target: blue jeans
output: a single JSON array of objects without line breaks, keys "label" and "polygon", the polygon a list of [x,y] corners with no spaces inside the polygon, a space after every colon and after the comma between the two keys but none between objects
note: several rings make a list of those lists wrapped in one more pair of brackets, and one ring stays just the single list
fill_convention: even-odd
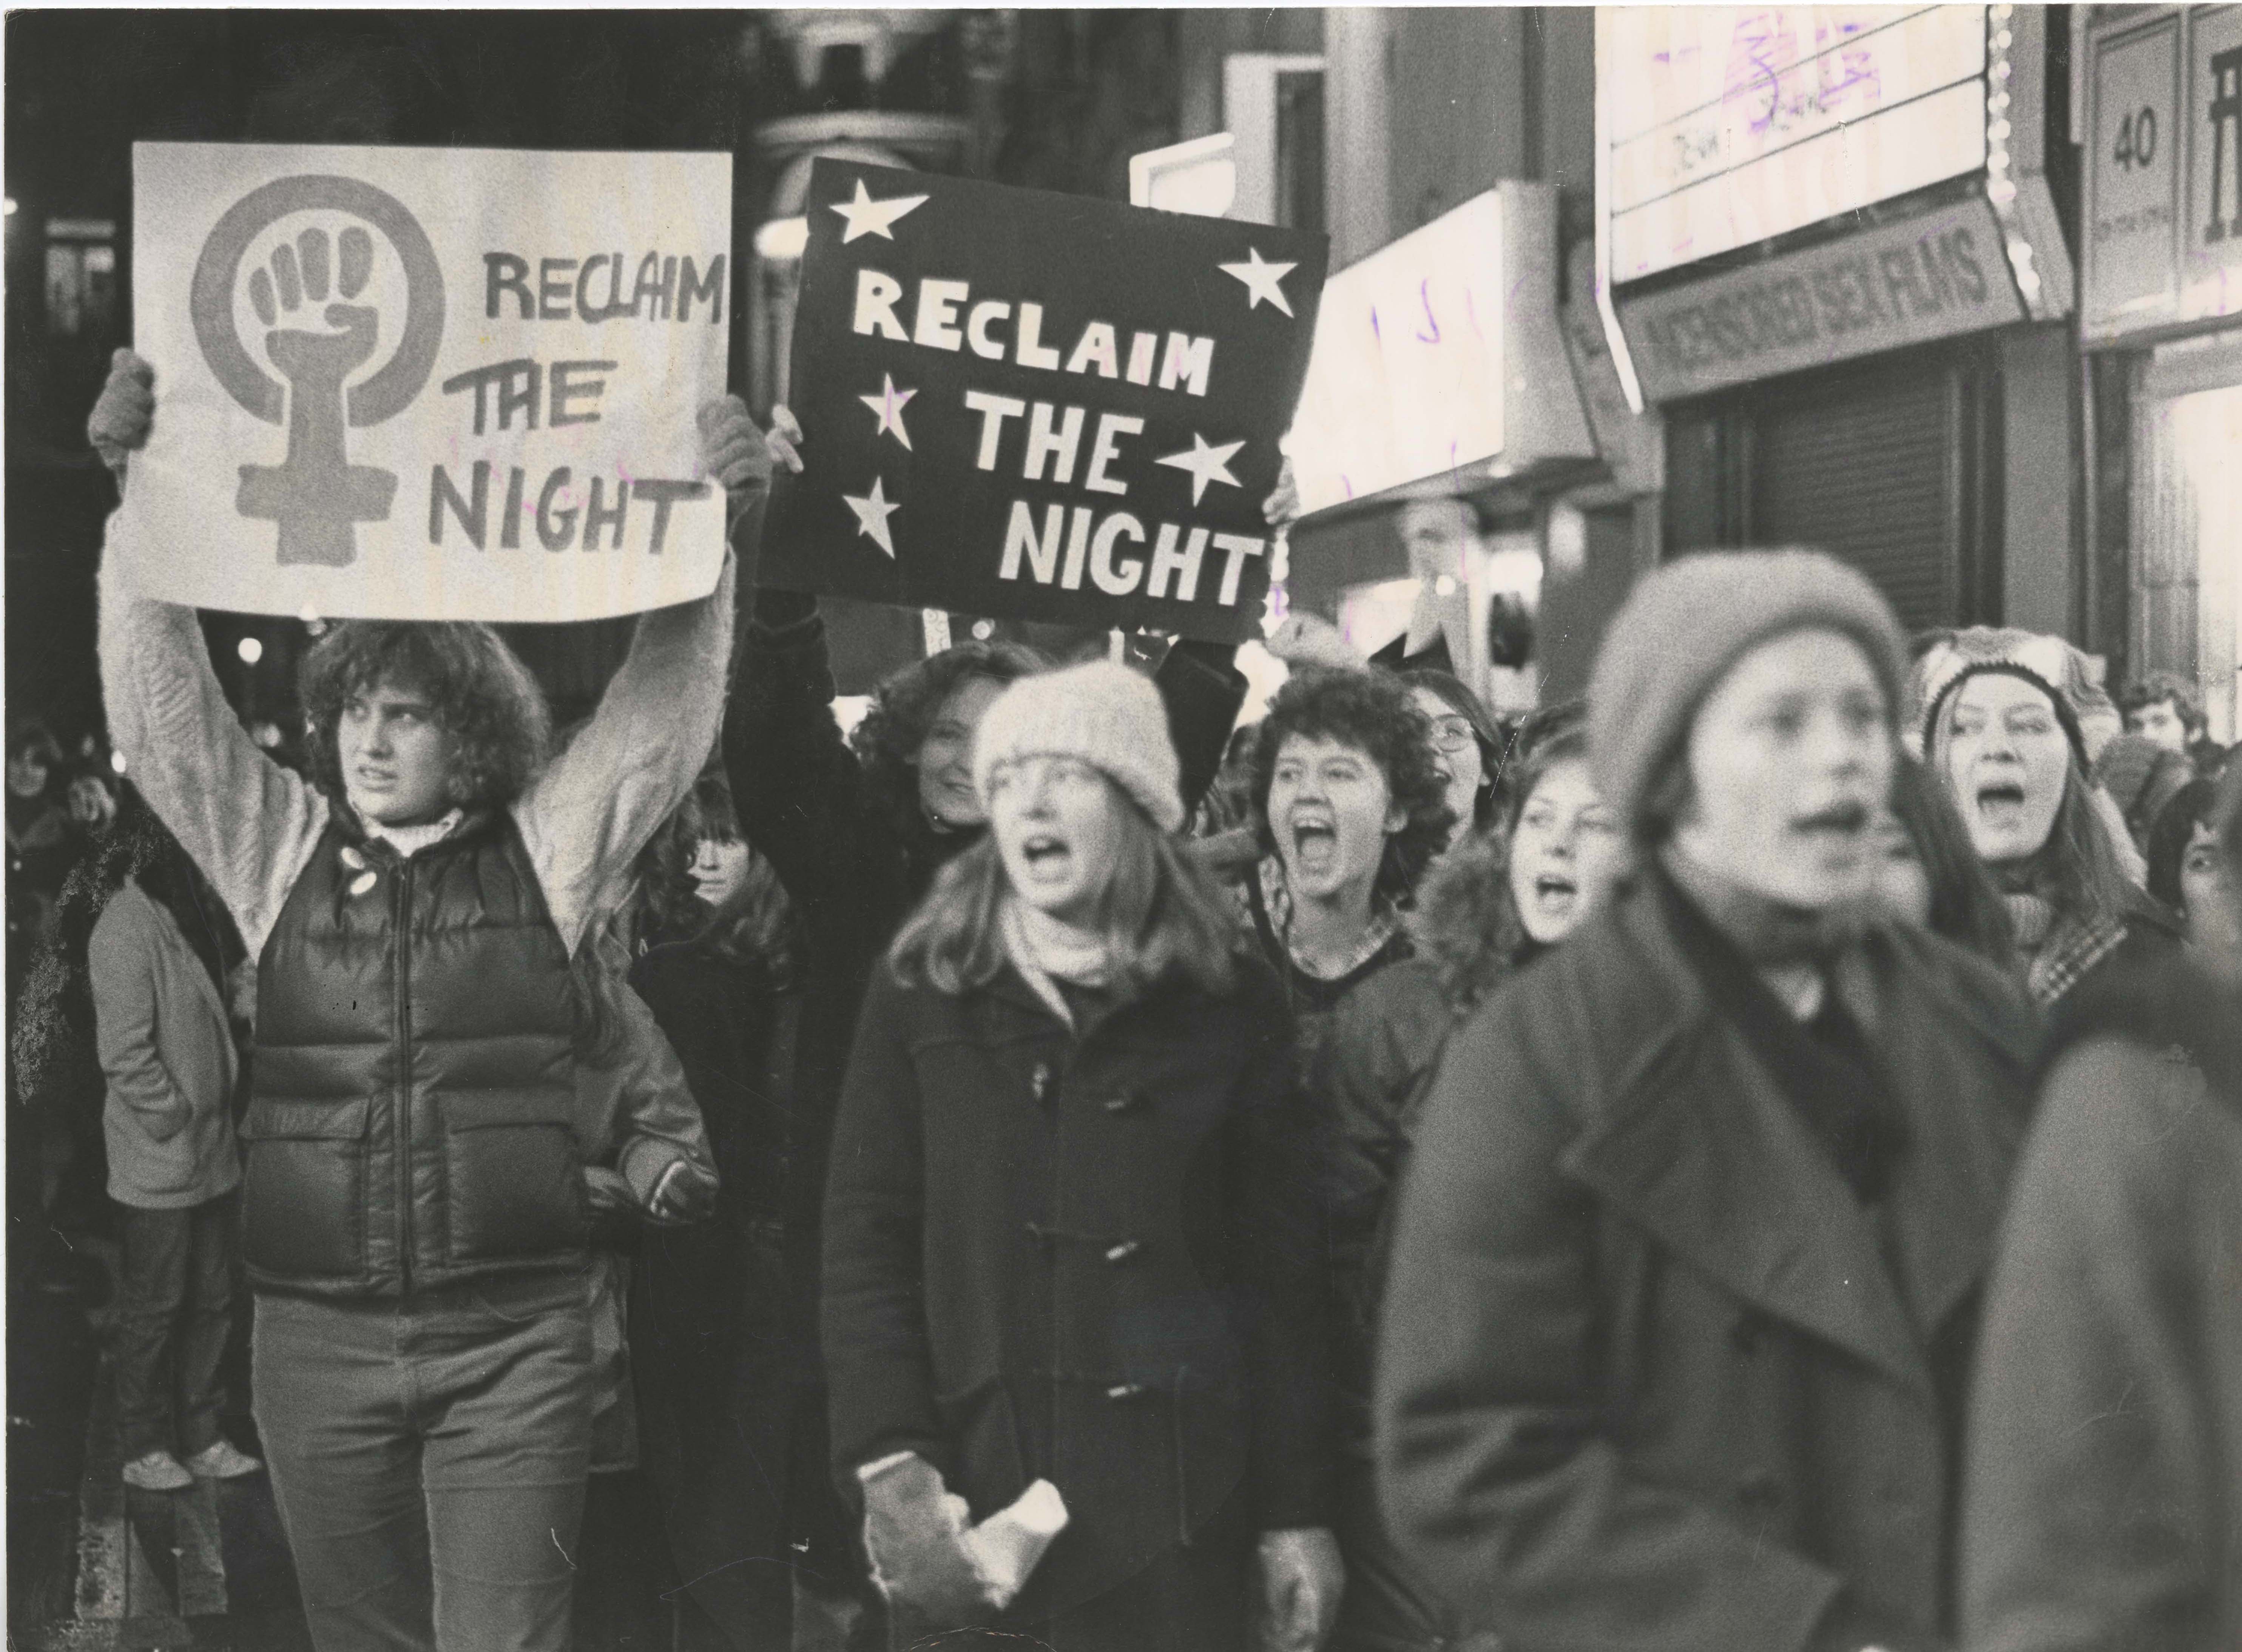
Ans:
[{"label": "blue jeans", "polygon": [[257,1299],[252,1338],[252,1402],[314,1643],[324,1652],[440,1648],[445,1652],[564,1652],[569,1643],[573,1567],[585,1494],[595,1379],[586,1279],[574,1274],[488,1281],[399,1299],[342,1301],[265,1294]]}]

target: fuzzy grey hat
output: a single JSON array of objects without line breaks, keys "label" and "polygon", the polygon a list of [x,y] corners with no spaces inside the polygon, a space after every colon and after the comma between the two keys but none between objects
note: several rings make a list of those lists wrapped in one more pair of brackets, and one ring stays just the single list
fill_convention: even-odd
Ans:
[{"label": "fuzzy grey hat", "polygon": [[1183,825],[1178,765],[1159,694],[1148,677],[1110,660],[1092,661],[1021,678],[1004,690],[986,712],[976,735],[973,769],[976,788],[986,800],[990,777],[998,764],[1032,755],[1070,756],[1096,768],[1135,799],[1162,832],[1172,834]]},{"label": "fuzzy grey hat", "polygon": [[1620,814],[1638,842],[1650,836],[1644,809],[1655,781],[1683,742],[1696,708],[1731,665],[1757,643],[1808,628],[1834,629],[1857,641],[1881,680],[1895,728],[1905,699],[1908,669],[1904,636],[1887,602],[1863,574],[1819,552],[1782,550],[1703,554],[1667,564],[1640,580],[1611,623],[1597,655],[1588,694],[1590,762],[1605,802]]}]

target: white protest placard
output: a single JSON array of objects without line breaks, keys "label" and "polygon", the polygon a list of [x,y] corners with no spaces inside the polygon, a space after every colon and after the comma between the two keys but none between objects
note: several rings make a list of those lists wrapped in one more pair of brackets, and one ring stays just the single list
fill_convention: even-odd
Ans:
[{"label": "white protest placard", "polygon": [[554,621],[613,616],[689,601],[713,590],[725,547],[723,494],[700,465],[695,411],[724,392],[732,293],[730,157],[722,154],[579,153],[327,146],[141,144],[134,145],[135,348],[155,366],[157,413],[148,447],[132,457],[116,547],[134,587],[162,601],[243,612],[346,617]]}]

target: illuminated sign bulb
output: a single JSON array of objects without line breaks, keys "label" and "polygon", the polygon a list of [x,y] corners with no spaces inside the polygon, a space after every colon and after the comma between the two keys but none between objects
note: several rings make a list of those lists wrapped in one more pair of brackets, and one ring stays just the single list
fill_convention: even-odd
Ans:
[{"label": "illuminated sign bulb", "polygon": [[244,663],[253,666],[261,660],[264,651],[261,641],[254,636],[245,636],[238,642],[237,654]]},{"label": "illuminated sign bulb", "polygon": [[800,259],[805,252],[809,234],[809,226],[807,216],[768,221],[756,229],[753,238],[756,256],[768,261],[787,261]]}]

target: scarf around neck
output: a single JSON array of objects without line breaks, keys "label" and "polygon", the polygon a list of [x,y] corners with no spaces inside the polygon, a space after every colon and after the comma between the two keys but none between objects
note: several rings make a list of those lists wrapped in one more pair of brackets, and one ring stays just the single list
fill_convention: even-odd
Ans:
[{"label": "scarf around neck", "polygon": [[2014,865],[1992,869],[2011,921],[2018,959],[2024,969],[2028,995],[2038,1009],[2047,1010],[2065,996],[2078,981],[2125,939],[2126,931],[2123,920],[2068,909],[2050,897],[2040,857]]},{"label": "scarf around neck", "polygon": [[1669,847],[1658,861],[1669,881],[1687,896],[1701,915],[1755,968],[1808,963],[1823,965],[1860,931],[1859,916],[1849,909],[1812,910],[1791,906],[1744,889]]},{"label": "scarf around neck", "polygon": [[1008,893],[1004,897],[998,917],[1009,958],[1031,989],[1070,1027],[1076,1018],[1057,982],[1089,989],[1103,989],[1111,984],[1111,958],[1103,936],[1069,923]]}]

